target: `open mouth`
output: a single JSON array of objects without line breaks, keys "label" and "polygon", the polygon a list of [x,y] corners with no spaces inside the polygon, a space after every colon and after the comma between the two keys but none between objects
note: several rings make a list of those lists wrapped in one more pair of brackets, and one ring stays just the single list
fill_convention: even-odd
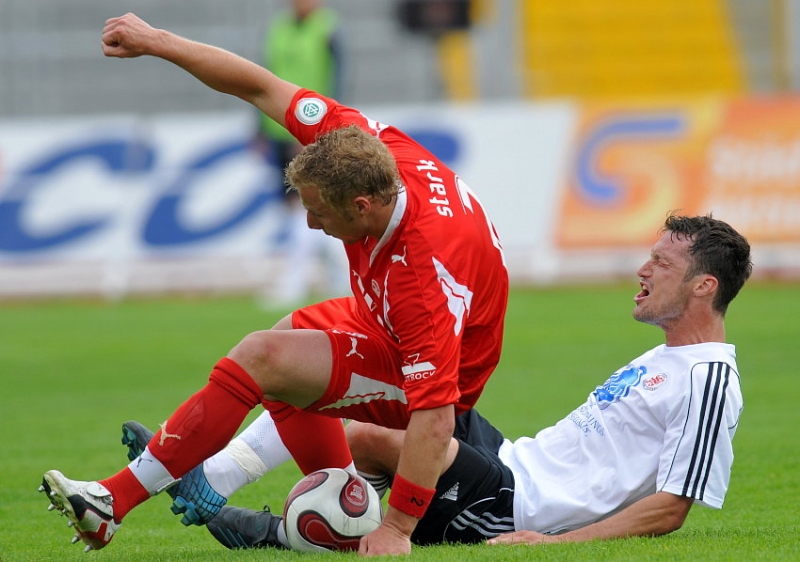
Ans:
[{"label": "open mouth", "polygon": [[639,303],[648,297],[650,293],[649,289],[645,285],[644,283],[640,283],[641,288],[640,292],[635,295],[634,300],[637,303]]}]

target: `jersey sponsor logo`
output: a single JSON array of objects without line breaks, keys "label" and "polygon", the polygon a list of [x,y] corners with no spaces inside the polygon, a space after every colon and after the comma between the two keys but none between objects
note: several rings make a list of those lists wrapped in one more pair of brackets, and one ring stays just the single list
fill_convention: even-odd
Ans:
[{"label": "jersey sponsor logo", "polygon": [[296,118],[302,123],[306,125],[311,125],[318,124],[327,112],[327,105],[322,99],[316,98],[302,98],[296,103],[295,114]]},{"label": "jersey sponsor logo", "polygon": [[594,392],[599,408],[604,409],[628,395],[631,388],[640,384],[642,377],[646,374],[647,370],[644,366],[638,367],[631,365],[614,373],[602,386],[598,386]]},{"label": "jersey sponsor logo", "polygon": [[402,368],[402,372],[406,382],[411,382],[430,378],[435,375],[436,367],[431,363],[426,361],[418,362],[419,358],[419,354],[415,354],[409,357],[410,361],[406,361]]},{"label": "jersey sponsor logo", "polygon": [[589,435],[593,432],[602,437],[606,435],[604,427],[600,421],[593,414],[590,408],[584,405],[571,413],[569,418],[580,430],[585,435]]},{"label": "jersey sponsor logo", "polygon": [[667,380],[667,375],[663,373],[660,373],[653,376],[643,380],[642,384],[643,390],[654,391],[661,387]]}]

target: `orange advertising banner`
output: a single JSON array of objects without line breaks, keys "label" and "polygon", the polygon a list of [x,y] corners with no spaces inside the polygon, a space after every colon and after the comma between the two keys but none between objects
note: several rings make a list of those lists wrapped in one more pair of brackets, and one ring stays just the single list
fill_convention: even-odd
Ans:
[{"label": "orange advertising banner", "polygon": [[567,181],[562,190],[556,238],[558,246],[565,250],[650,245],[667,213],[674,210],[684,214],[712,214],[743,232],[752,243],[800,243],[800,96],[733,99],[712,98],[671,104],[658,103],[619,105],[590,104],[582,108]]}]

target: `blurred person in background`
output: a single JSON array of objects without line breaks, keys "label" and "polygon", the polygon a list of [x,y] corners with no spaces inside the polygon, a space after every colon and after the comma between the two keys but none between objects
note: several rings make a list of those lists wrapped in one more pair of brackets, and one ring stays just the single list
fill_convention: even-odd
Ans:
[{"label": "blurred person in background", "polygon": [[[254,145],[267,162],[272,177],[283,194],[284,212],[276,242],[281,247],[286,258],[283,273],[277,276],[275,286],[264,289],[259,300],[265,308],[274,306],[291,307],[304,303],[315,288],[327,296],[343,296],[349,293],[346,255],[336,240],[309,229],[306,222],[306,213],[295,190],[285,190],[284,173],[289,163],[302,150],[302,145],[282,126],[258,111],[258,125]],[[271,21],[264,36],[263,51],[264,66],[282,79],[317,92],[325,96],[341,100],[341,77],[343,57],[338,17],[333,10],[322,5],[321,0],[291,0],[289,8],[279,13]],[[323,266],[324,275],[316,275],[316,264]]]}]

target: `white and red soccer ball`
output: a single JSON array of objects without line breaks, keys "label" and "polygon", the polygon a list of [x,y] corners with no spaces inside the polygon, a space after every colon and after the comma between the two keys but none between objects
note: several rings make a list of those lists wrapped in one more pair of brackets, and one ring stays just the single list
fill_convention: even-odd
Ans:
[{"label": "white and red soccer ball", "polygon": [[324,469],[305,476],[290,491],[283,512],[286,535],[292,549],[305,552],[354,551],[358,550],[360,538],[377,528],[381,523],[383,512],[380,499],[376,491],[362,478],[340,469]]}]

